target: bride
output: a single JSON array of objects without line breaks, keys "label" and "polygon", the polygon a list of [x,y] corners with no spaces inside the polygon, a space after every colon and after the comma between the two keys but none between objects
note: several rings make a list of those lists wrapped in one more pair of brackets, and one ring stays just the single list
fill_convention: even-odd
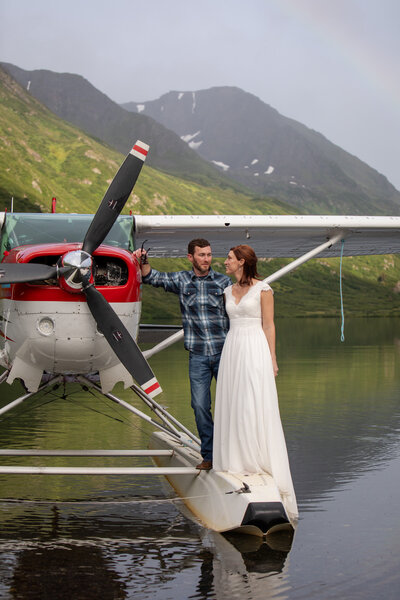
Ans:
[{"label": "bride", "polygon": [[269,285],[258,278],[257,267],[257,256],[249,245],[240,245],[231,249],[225,262],[226,273],[235,277],[237,282],[225,289],[226,308],[230,321],[230,327],[222,352],[217,381],[214,426],[213,461],[214,470],[238,473],[259,473],[266,472],[272,475],[281,493],[295,500],[285,441],[281,423],[275,380],[278,370],[275,349],[274,305],[273,292]]}]

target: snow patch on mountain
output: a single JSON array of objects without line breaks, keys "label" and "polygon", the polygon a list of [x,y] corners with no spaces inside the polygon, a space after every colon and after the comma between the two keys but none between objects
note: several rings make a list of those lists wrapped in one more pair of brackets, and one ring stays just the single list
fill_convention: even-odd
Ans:
[{"label": "snow patch on mountain", "polygon": [[223,169],[223,171],[227,171],[230,167],[230,166],[225,164],[225,163],[218,161],[213,161],[215,160],[211,161],[217,166]]},{"label": "snow patch on mountain", "polygon": [[188,134],[180,136],[182,140],[188,143],[190,142],[201,133],[201,130],[200,130],[193,134]]}]

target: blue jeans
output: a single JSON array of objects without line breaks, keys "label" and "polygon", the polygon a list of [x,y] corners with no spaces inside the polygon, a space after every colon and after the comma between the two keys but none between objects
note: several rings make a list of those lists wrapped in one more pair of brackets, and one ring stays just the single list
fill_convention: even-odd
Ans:
[{"label": "blue jeans", "polygon": [[220,359],[220,354],[210,356],[197,354],[189,352],[189,374],[191,389],[191,405],[194,411],[196,424],[201,442],[201,452],[203,460],[212,461],[213,437],[213,421],[211,411],[211,394],[210,390],[211,382],[213,377],[217,378]]}]

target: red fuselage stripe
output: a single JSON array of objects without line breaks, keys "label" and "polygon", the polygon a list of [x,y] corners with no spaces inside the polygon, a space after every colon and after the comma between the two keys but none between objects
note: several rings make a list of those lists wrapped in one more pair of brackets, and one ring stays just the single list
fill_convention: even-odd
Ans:
[{"label": "red fuselage stripe", "polygon": [[[135,256],[127,250],[106,246],[100,246],[94,253],[94,257],[99,256],[122,261],[126,264],[128,271],[128,280],[124,285],[108,286],[100,285],[96,287],[108,301],[112,303],[141,302],[139,267]],[[0,286],[0,299],[12,299],[16,301],[86,302],[86,297],[83,293],[72,294],[56,285],[45,285],[25,283],[17,283],[7,286]],[[5,259],[4,263],[27,263],[37,258],[40,263],[45,256],[62,256],[70,251],[80,249],[82,244],[72,243],[30,245],[13,248]]]}]

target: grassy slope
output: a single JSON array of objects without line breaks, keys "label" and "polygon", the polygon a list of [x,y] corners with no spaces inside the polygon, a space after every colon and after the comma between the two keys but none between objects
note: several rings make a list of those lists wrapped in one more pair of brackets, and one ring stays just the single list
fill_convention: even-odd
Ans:
[{"label": "grassy slope", "polygon": [[[36,205],[36,209],[48,210],[53,196],[58,197],[58,211],[90,213],[95,211],[111,180],[125,157],[61,120],[28,94],[0,69],[0,200],[5,207],[9,202],[14,195],[14,210],[19,211]],[[203,186],[188,182],[145,166],[125,210],[145,214],[237,213],[250,212],[279,214],[293,212],[287,205],[268,199],[256,199],[229,187]]]},{"label": "grassy slope", "polygon": [[[52,195],[58,197],[58,211],[93,213],[122,160],[123,156],[62,121],[24,91],[0,69],[0,203],[5,207],[14,195],[14,210],[49,210]],[[227,187],[200,186],[165,174],[145,166],[126,208],[140,214],[285,214],[296,212],[286,205],[264,198],[254,198]],[[392,292],[399,279],[400,257],[388,257],[350,258],[344,260],[344,295],[346,314],[400,314],[400,294]],[[276,296],[277,316],[338,315],[340,311],[339,295],[338,260],[316,259],[275,284]],[[143,321],[179,322],[179,307],[173,295],[144,286]],[[153,262],[156,267],[168,270],[186,268],[187,262],[183,260],[166,261],[161,259]],[[275,260],[260,262],[260,273],[265,276],[287,261]],[[223,264],[220,260],[216,267],[223,271]]]},{"label": "grassy slope", "polygon": [[[343,299],[345,316],[400,316],[400,255],[353,257],[343,258]],[[341,317],[339,284],[340,258],[333,259],[315,259],[303,265],[293,272],[272,284],[275,294],[275,308],[277,317],[297,317],[316,316]],[[179,303],[176,296],[148,286],[143,286],[143,322],[180,323]],[[265,277],[290,261],[286,259],[259,260],[259,272],[261,277]],[[170,261],[163,259],[153,259],[151,262],[154,267],[163,270],[176,270],[187,267],[189,263],[183,259]],[[223,260],[217,259],[214,263],[215,269],[224,272]]]},{"label": "grassy slope", "polygon": [[[60,210],[79,212],[93,212],[107,187],[106,181],[112,177],[120,161],[119,153],[110,151],[70,126],[62,122],[26,93],[0,70],[0,135],[0,199],[3,206],[9,203],[10,195],[14,196],[14,210],[22,211],[27,200],[31,205],[36,205],[36,209],[49,210],[52,196],[58,196]],[[98,169],[100,173],[93,171]]]}]

